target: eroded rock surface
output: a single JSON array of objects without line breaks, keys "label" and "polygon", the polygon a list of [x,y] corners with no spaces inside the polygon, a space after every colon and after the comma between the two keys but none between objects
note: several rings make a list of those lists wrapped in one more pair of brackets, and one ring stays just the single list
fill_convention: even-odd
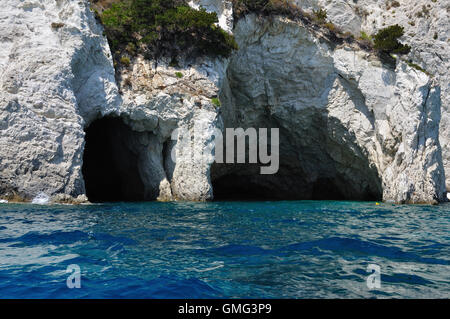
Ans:
[{"label": "eroded rock surface", "polygon": [[299,0],[295,1],[301,5],[311,10],[321,7],[327,10],[328,18],[339,27],[358,36],[362,31],[369,35],[375,33],[380,29],[389,25],[398,24],[404,27],[405,33],[401,41],[410,45],[412,49],[410,54],[405,58],[417,64],[431,74],[441,88],[442,117],[440,127],[440,140],[443,147],[442,151],[447,180],[446,181],[447,187],[450,191],[450,150],[447,146],[450,141],[450,50],[449,46],[450,22],[449,16],[450,10],[450,2],[442,0],[430,1],[414,0]]},{"label": "eroded rock surface", "polygon": [[1,44],[0,49],[0,175],[1,192],[4,197],[18,196],[29,200],[41,192],[51,195],[61,193],[76,197],[84,194],[84,184],[81,172],[84,141],[83,128],[90,119],[84,114],[105,113],[109,107],[114,108],[120,103],[114,78],[114,72],[107,42],[102,35],[102,29],[95,20],[87,2],[69,1],[6,0],[1,2],[0,15]]},{"label": "eroded rock surface", "polygon": [[429,202],[431,198],[442,200],[445,192],[441,153],[438,137],[440,114],[439,88],[423,72],[417,72],[403,63],[399,63],[395,71],[382,66],[379,60],[370,54],[354,48],[340,47],[333,49],[296,23],[281,19],[266,21],[251,15],[239,21],[234,30],[240,49],[232,58],[228,70],[228,89],[223,92],[225,127],[280,127],[280,171],[278,175],[268,177],[252,175],[246,167],[238,172],[236,167],[217,169],[216,179],[227,174],[242,175],[253,180],[255,184],[264,185],[277,197],[310,198],[323,198],[328,194],[314,194],[315,188],[329,193],[332,189],[339,190],[341,198],[363,199],[380,197],[387,201],[416,203]]},{"label": "eroded rock surface", "polygon": [[[176,67],[167,60],[151,61],[137,56],[128,67],[119,66],[116,75],[107,42],[86,1],[50,0],[7,0],[0,10],[1,47],[0,52],[0,196],[9,199],[18,197],[30,199],[43,192],[62,202],[79,202],[85,199],[86,189],[83,165],[86,130],[106,119],[120,120],[128,131],[113,139],[112,154],[123,146],[130,155],[120,160],[130,162],[127,169],[137,174],[144,200],[210,200],[216,193],[236,191],[253,193],[278,198],[325,198],[374,199],[410,203],[432,203],[445,199],[444,169],[438,135],[441,116],[441,86],[447,75],[443,73],[433,79],[401,62],[392,70],[382,65],[376,57],[355,47],[337,46],[322,39],[319,32],[312,33],[301,24],[278,17],[263,20],[252,15],[233,23],[231,2],[204,0],[191,1],[192,6],[200,5],[217,12],[223,29],[234,32],[240,49],[228,59],[182,57]],[[280,127],[280,170],[278,174],[261,176],[257,166],[211,165],[211,157],[198,159],[199,154],[208,153],[215,130],[227,127]],[[347,24],[351,32],[367,25],[366,16],[345,11],[355,6],[341,3],[328,13],[337,22]],[[174,131],[178,128],[196,135],[196,139],[187,139]],[[221,108],[212,103],[217,96],[222,101]],[[308,1],[303,4],[315,8],[318,2]],[[438,36],[445,37],[449,33],[443,29]],[[441,138],[445,139],[445,129],[441,126]],[[172,162],[172,153],[177,154],[177,162]],[[444,98],[444,116],[448,104]]]}]

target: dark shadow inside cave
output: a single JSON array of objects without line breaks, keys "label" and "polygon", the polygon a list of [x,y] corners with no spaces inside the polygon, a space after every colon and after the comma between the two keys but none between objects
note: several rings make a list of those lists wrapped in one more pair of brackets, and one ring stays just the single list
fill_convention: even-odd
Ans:
[{"label": "dark shadow inside cave", "polygon": [[[279,165],[278,173],[271,175],[261,175],[260,169],[264,164],[222,164],[214,163],[211,168],[211,178],[214,196],[214,200],[221,201],[264,200],[345,200],[368,201],[382,201],[381,181],[375,168],[371,167],[366,157],[356,157],[350,148],[339,148],[344,164],[337,162],[329,153],[334,146],[331,141],[324,143],[312,143],[306,147],[296,146],[289,136],[290,132],[281,131]],[[326,141],[327,136],[321,136],[317,140]],[[321,132],[317,128],[315,132]]]},{"label": "dark shadow inside cave", "polygon": [[248,178],[235,174],[229,174],[217,179],[213,181],[214,200],[220,201],[224,200],[248,201],[257,201],[278,199],[275,193],[271,191],[270,187],[252,182]]},{"label": "dark shadow inside cave", "polygon": [[228,164],[214,164],[212,168],[213,177],[212,181],[215,201],[240,201],[293,200],[335,200],[382,201],[382,193],[376,189],[371,187],[367,187],[363,189],[353,190],[356,186],[351,185],[352,181],[346,180],[339,176],[324,178],[319,178],[310,182],[305,182],[306,176],[300,170],[293,168],[280,167],[280,171],[274,175],[260,175],[256,167],[247,166],[241,165],[241,168],[236,169],[236,165],[230,172],[214,178],[215,171],[220,170],[225,166],[232,167]]},{"label": "dark shadow inside cave", "polygon": [[138,155],[130,148],[130,142],[134,132],[120,118],[103,118],[93,122],[86,130],[86,141],[83,159],[83,166],[82,170],[88,199],[92,202],[144,201],[145,199],[144,185],[139,173],[138,166]]}]

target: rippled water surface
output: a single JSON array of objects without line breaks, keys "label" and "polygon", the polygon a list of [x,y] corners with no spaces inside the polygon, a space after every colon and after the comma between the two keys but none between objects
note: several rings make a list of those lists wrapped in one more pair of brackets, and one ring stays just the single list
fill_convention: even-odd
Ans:
[{"label": "rippled water surface", "polygon": [[[450,297],[450,206],[398,206],[374,203],[293,201],[287,202],[148,203],[112,204],[81,206],[0,205],[0,298],[291,298],[446,298]],[[381,269],[381,289],[369,290],[366,283],[368,264],[378,264]],[[67,265],[76,264],[81,267],[81,289],[67,289]]]}]

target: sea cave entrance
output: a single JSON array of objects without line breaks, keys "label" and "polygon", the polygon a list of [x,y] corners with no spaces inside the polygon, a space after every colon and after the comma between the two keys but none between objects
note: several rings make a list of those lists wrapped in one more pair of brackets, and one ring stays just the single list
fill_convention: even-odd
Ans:
[{"label": "sea cave entrance", "polygon": [[[310,140],[313,142],[300,145],[296,143],[301,137],[292,137],[293,133],[285,130],[280,132],[281,136],[279,150],[279,169],[277,173],[272,175],[264,175],[260,173],[261,164],[220,164],[214,163],[211,168],[211,178],[215,200],[219,201],[228,200],[337,200],[376,201],[382,200],[382,186],[381,179],[376,169],[370,165],[368,159],[364,156],[355,156],[356,144],[353,148],[336,143],[327,138],[326,131],[316,128],[304,136],[311,136],[316,133],[317,138]],[[324,143],[318,143],[314,141],[327,141]]]},{"label": "sea cave entrance", "polygon": [[371,176],[355,176],[354,180],[339,174],[331,174],[327,176],[311,179],[308,173],[304,173],[298,168],[291,169],[286,167],[280,167],[280,171],[274,175],[260,175],[257,169],[249,166],[233,167],[217,176],[216,171],[224,169],[217,167],[221,165],[214,164],[212,168],[212,182],[215,201],[232,200],[246,201],[285,200],[345,200],[368,201],[382,201],[382,196],[381,185],[371,178]]},{"label": "sea cave entrance", "polygon": [[87,128],[85,140],[86,141],[83,159],[83,166],[82,170],[85,183],[86,191],[89,201],[94,202],[142,201],[146,200],[144,184],[139,173],[138,162],[138,154],[131,148],[131,142],[135,132],[119,118],[107,117],[95,121]]},{"label": "sea cave entrance", "polygon": [[380,200],[380,196],[372,192],[368,191],[361,194],[350,194],[343,192],[341,187],[331,178],[322,178],[310,183],[305,183],[305,175],[292,173],[283,170],[279,173],[272,176],[255,174],[249,174],[248,167],[244,171],[234,170],[230,173],[213,180],[214,200],[220,201],[225,200],[263,201],[266,200],[353,200]]}]

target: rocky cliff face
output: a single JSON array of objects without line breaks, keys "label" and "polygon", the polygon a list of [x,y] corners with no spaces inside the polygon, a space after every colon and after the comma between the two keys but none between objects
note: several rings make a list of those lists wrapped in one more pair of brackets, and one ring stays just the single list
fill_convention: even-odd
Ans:
[{"label": "rocky cliff face", "polygon": [[448,1],[438,0],[434,1],[412,0],[325,0],[295,0],[298,4],[305,8],[314,9],[321,7],[326,9],[330,20],[343,29],[357,35],[362,31],[371,34],[386,26],[398,24],[405,28],[405,35],[401,41],[408,44],[413,48],[407,58],[418,64],[433,76],[441,88],[442,117],[440,128],[440,140],[443,147],[443,159],[447,178],[446,182],[448,191],[450,188],[450,150],[447,146],[450,140],[450,79],[448,71],[450,67],[449,46],[449,19],[450,5]]},{"label": "rocky cliff face", "polygon": [[[375,199],[411,203],[434,202],[445,199],[445,176],[439,137],[439,126],[441,119],[441,77],[433,79],[401,62],[392,70],[383,66],[377,58],[355,47],[335,45],[301,24],[278,17],[263,19],[251,15],[233,24],[231,4],[227,1],[191,1],[192,6],[201,5],[218,12],[222,28],[234,31],[240,49],[228,60],[184,57],[176,68],[167,61],[149,61],[138,56],[129,66],[118,69],[116,81],[108,44],[87,3],[64,0],[31,1],[7,0],[0,12],[1,47],[0,52],[0,195],[4,198],[20,197],[30,199],[43,192],[60,201],[84,200],[86,196],[102,199],[106,189],[135,200],[205,200],[242,194],[279,198],[324,198]],[[280,127],[280,171],[274,175],[259,175],[259,168],[251,165],[211,164],[211,159],[197,156],[209,152],[215,130],[226,127]],[[196,134],[194,141],[174,132],[178,128]],[[358,14],[352,29],[365,23]],[[219,96],[222,106],[215,106],[213,100]],[[176,164],[171,159],[171,153],[177,154]]]},{"label": "rocky cliff face", "polygon": [[84,194],[85,188],[81,172],[84,143],[84,135],[83,128],[89,123],[91,114],[105,114],[120,104],[114,77],[114,72],[107,42],[102,35],[102,29],[96,22],[86,2],[60,1],[49,0],[45,1],[2,1],[0,12],[1,46],[0,53],[0,150],[0,188],[3,196],[9,198],[16,195],[29,200],[41,192],[51,195],[64,194],[74,197]]},{"label": "rocky cliff face", "polygon": [[[439,90],[424,73],[415,71],[401,62],[394,71],[383,67],[377,58],[358,49],[344,46],[331,49],[329,44],[320,41],[320,34],[313,34],[298,23],[276,19],[270,21],[260,20],[254,15],[238,21],[235,31],[240,50],[232,57],[228,71],[228,81],[229,89],[223,97],[225,113],[224,117],[227,127],[281,127],[280,173],[270,178],[258,175],[246,177],[260,185],[266,185],[271,192],[280,189],[280,196],[303,194],[303,198],[327,197],[327,194],[314,194],[315,188],[329,193],[329,188],[322,188],[324,183],[339,191],[338,198],[352,198],[363,199],[380,197],[397,202],[426,202],[433,198],[442,198],[444,192],[441,153],[438,137],[440,114]],[[248,174],[232,168],[233,174]]]},{"label": "rocky cliff face", "polygon": [[[176,70],[160,61],[158,69],[153,62],[137,59],[130,68],[120,70],[122,94],[119,93],[110,51],[102,29],[95,19],[87,1],[50,0],[46,1],[11,1],[4,3],[0,13],[0,28],[2,32],[0,96],[1,119],[0,150],[0,194],[5,198],[20,198],[29,200],[41,193],[51,195],[58,201],[81,201],[86,199],[86,187],[83,172],[83,158],[85,147],[85,129],[100,118],[120,118],[126,127],[119,125],[121,139],[104,140],[106,144],[117,144],[122,151],[130,154],[130,158],[118,158],[119,152],[104,148],[104,153],[109,155],[91,163],[94,174],[84,171],[85,175],[97,177],[105,182],[93,182],[93,196],[105,191],[97,188],[112,186],[108,183],[108,173],[102,170],[109,162],[132,161],[130,168],[114,175],[122,181],[132,175],[139,175],[139,183],[145,190],[134,200],[171,199],[204,200],[213,197],[209,177],[209,166],[190,159],[186,154],[180,155],[176,165],[170,162],[171,145],[171,136],[176,127],[188,127],[195,119],[204,126],[204,140],[211,140],[207,127],[213,126],[217,116],[215,107],[211,103],[211,97],[216,96],[226,61],[202,61],[194,68],[187,67],[182,70],[183,78],[179,79],[175,74]],[[92,140],[92,149],[104,146]],[[169,174],[171,183],[167,180]]]}]

